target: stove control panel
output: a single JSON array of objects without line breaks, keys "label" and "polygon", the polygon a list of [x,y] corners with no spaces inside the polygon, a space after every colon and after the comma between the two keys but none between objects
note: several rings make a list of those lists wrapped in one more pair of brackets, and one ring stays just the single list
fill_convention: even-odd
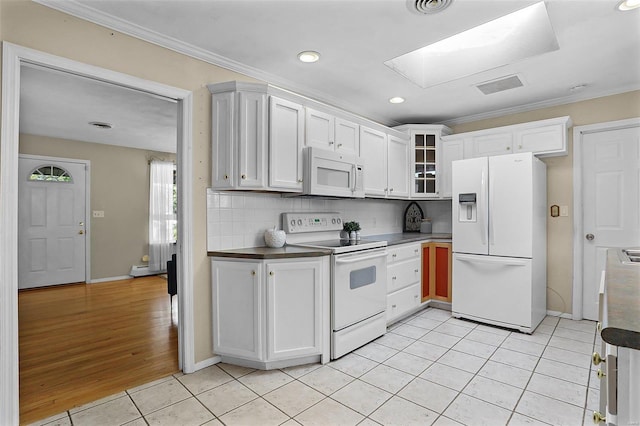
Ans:
[{"label": "stove control panel", "polygon": [[295,213],[282,213],[283,229],[287,234],[311,232],[342,230],[343,226],[343,223],[339,213],[322,213],[299,212]]}]

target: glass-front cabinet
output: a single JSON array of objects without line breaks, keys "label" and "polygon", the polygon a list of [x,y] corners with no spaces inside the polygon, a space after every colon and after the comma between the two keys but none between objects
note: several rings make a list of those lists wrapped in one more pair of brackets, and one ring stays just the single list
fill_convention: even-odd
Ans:
[{"label": "glass-front cabinet", "polygon": [[451,131],[448,127],[441,125],[408,124],[394,127],[394,129],[407,132],[410,136],[411,145],[410,149],[411,163],[411,198],[423,199],[432,198],[440,198],[440,185],[442,161],[441,154],[441,136],[450,135]]}]

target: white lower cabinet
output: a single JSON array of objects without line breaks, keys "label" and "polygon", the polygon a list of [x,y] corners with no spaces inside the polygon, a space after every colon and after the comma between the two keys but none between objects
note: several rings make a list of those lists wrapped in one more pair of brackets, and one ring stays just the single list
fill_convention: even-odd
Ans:
[{"label": "white lower cabinet", "polygon": [[387,266],[387,307],[386,316],[387,324],[390,324],[416,310],[421,304],[421,250],[420,243],[409,243],[388,247]]},{"label": "white lower cabinet", "polygon": [[320,361],[324,363],[329,361],[329,257],[277,260],[255,260],[228,258],[212,258],[213,346],[214,353],[221,356],[224,362],[255,368],[269,369]]}]

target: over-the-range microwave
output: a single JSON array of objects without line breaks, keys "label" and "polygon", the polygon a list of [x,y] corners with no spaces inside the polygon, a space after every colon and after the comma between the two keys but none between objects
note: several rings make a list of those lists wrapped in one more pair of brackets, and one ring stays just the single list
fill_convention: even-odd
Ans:
[{"label": "over-the-range microwave", "polygon": [[305,147],[303,151],[303,194],[308,195],[359,198],[364,198],[364,187],[363,164],[361,158],[353,154],[341,153],[314,147]]}]

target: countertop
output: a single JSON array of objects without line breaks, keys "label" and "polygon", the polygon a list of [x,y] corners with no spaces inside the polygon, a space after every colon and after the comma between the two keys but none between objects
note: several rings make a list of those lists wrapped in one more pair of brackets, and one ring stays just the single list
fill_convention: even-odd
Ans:
[{"label": "countertop", "polygon": [[281,248],[259,247],[232,249],[227,249],[216,251],[208,251],[208,256],[213,257],[224,257],[262,260],[260,259],[281,259],[326,256],[331,254],[331,250],[312,248],[308,248],[289,246],[286,245]]},{"label": "countertop", "polygon": [[609,344],[640,350],[640,264],[625,264],[621,262],[616,249],[609,249],[607,253],[607,260],[605,277],[606,293],[606,316],[603,320],[603,328],[601,332],[602,339]]},{"label": "countertop", "polygon": [[404,233],[386,234],[365,236],[362,238],[370,240],[387,241],[387,245],[390,246],[407,243],[422,241],[428,241],[451,242],[452,236],[451,234],[439,233],[430,234],[415,232],[406,232]]}]

